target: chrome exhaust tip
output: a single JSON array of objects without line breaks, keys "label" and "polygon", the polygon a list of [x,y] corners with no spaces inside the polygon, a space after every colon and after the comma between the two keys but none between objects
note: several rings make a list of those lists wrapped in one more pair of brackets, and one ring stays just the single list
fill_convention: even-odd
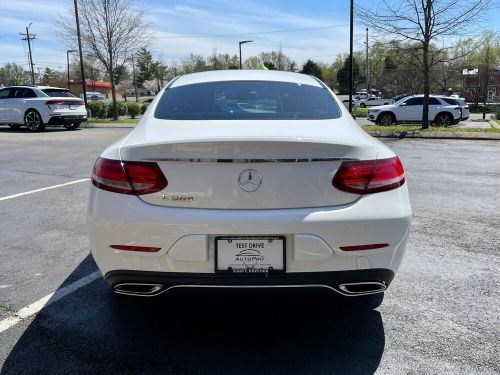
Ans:
[{"label": "chrome exhaust tip", "polygon": [[161,293],[165,290],[164,286],[160,284],[138,283],[121,283],[114,286],[114,292],[118,294],[128,295],[135,296],[145,296],[143,297],[151,296],[155,296]]},{"label": "chrome exhaust tip", "polygon": [[349,296],[357,296],[373,294],[380,293],[386,290],[387,288],[386,284],[382,282],[374,281],[367,282],[356,282],[339,284],[338,287],[342,294]]}]

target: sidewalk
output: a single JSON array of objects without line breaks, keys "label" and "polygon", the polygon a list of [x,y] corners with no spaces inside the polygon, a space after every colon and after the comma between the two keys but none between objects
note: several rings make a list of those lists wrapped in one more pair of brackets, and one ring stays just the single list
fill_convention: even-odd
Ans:
[{"label": "sidewalk", "polygon": [[388,131],[364,130],[369,134],[375,137],[388,138],[396,138],[400,139],[405,138],[417,138],[440,139],[452,139],[475,140],[500,140],[500,133],[474,132],[452,132],[426,131],[417,130],[415,131],[410,131],[392,132]]}]

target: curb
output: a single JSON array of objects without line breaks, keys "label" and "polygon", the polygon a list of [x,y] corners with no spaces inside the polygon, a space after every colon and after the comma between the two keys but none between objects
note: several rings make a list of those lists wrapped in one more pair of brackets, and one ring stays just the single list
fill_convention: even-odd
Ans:
[{"label": "curb", "polygon": [[500,129],[500,125],[498,124],[497,124],[496,120],[490,120],[488,121],[491,127],[495,128]]},{"label": "curb", "polygon": [[407,138],[439,139],[451,139],[474,140],[500,140],[500,133],[472,132],[448,132],[426,131],[404,131],[400,132],[378,131],[368,131],[364,130],[369,134],[375,137],[386,138],[396,138],[400,139]]}]

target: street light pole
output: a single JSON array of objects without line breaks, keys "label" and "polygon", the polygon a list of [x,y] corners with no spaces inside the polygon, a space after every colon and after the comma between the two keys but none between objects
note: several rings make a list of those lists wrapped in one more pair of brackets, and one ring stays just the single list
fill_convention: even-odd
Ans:
[{"label": "street light pole", "polygon": [[352,113],[352,107],[353,85],[353,16],[354,0],[350,0],[350,44],[349,67],[349,112]]},{"label": "street light pole", "polygon": [[79,51],[80,60],[81,74],[83,93],[84,101],[86,108],[87,106],[87,90],[85,78],[84,68],[83,53],[81,39],[79,20],[78,11],[78,5],[77,0],[74,0],[75,19],[76,23],[77,35]]},{"label": "street light pole", "polygon": [[70,53],[79,52],[76,50],[67,50],[67,83],[68,91],[70,88],[70,70],[69,59],[69,55]]},{"label": "street light pole", "polygon": [[368,37],[368,27],[366,27],[366,74],[367,92],[370,97],[370,81],[369,77],[370,71],[369,60],[369,56]]},{"label": "street light pole", "polygon": [[241,45],[244,44],[249,43],[254,41],[252,40],[246,40],[244,41],[239,41],[239,66],[241,71],[242,69],[242,60]]}]

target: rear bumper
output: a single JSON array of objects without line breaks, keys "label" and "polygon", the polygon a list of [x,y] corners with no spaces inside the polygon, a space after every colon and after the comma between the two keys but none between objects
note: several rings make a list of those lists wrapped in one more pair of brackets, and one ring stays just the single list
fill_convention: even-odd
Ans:
[{"label": "rear bumper", "polygon": [[313,287],[330,289],[345,295],[350,295],[342,290],[342,285],[351,283],[378,282],[384,285],[384,289],[388,287],[394,278],[394,271],[387,269],[371,269],[367,270],[324,272],[280,273],[265,275],[243,275],[219,274],[185,273],[152,272],[119,270],[111,271],[105,274],[104,279],[113,289],[126,284],[151,285],[161,285],[157,292],[161,292],[176,288],[199,288],[203,287],[224,288],[230,287],[235,288],[267,288],[290,287]]},{"label": "rear bumper", "polygon": [[[396,272],[402,260],[408,239],[411,216],[407,187],[406,183],[400,188],[390,191],[366,196],[353,203],[341,206],[292,209],[252,210],[225,210],[163,207],[146,203],[134,196],[113,193],[101,190],[91,185],[87,222],[93,256],[102,273],[109,277],[115,273],[146,272],[169,274],[205,274],[206,278],[199,278],[198,282],[214,280],[219,281],[219,274],[215,274],[215,235],[282,235],[286,237],[285,259],[286,275],[272,277],[280,280],[295,276],[299,273],[318,273],[327,272],[387,269]],[[120,244],[157,247],[162,250],[152,253],[141,253],[110,248],[110,244]],[[357,251],[344,251],[339,248],[344,246],[370,243],[389,243],[387,247],[377,249]],[[228,282],[243,279],[223,278]]]},{"label": "rear bumper", "polygon": [[66,124],[79,123],[87,120],[87,116],[86,115],[76,114],[70,114],[66,115],[62,114],[63,115],[52,115],[47,123],[49,125],[62,125]]}]

